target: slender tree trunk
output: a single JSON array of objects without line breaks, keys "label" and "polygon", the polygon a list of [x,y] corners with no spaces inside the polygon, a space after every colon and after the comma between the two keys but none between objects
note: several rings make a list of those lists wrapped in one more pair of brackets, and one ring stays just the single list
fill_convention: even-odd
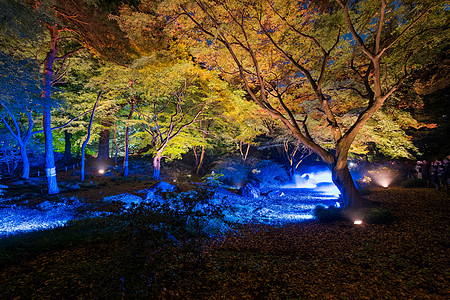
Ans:
[{"label": "slender tree trunk", "polygon": [[53,139],[51,125],[51,87],[52,83],[51,82],[53,74],[53,64],[57,54],[57,46],[58,30],[56,25],[48,25],[47,28],[49,31],[51,39],[50,49],[44,61],[43,88],[43,96],[45,99],[45,104],[43,112],[43,126],[45,141],[45,167],[47,180],[48,192],[50,194],[55,194],[59,193],[59,190],[56,177],[56,169],[53,148]]},{"label": "slender tree trunk", "polygon": [[98,160],[99,162],[106,161],[109,159],[109,150],[110,132],[110,128],[112,124],[112,121],[108,120],[103,120],[101,121],[102,129],[100,133],[98,149]]},{"label": "slender tree trunk", "polygon": [[72,158],[71,147],[71,143],[72,133],[71,133],[66,130],[64,132],[65,146],[64,155],[64,159],[66,162],[70,162]]},{"label": "slender tree trunk", "polygon": [[117,139],[117,123],[115,120],[114,125],[114,135],[115,151],[115,156],[114,154],[115,160],[115,165],[117,165],[118,155],[118,151],[119,149]]},{"label": "slender tree trunk", "polygon": [[244,143],[241,141],[239,141],[239,148],[241,156],[242,159],[244,164],[245,164],[246,160],[247,159],[250,147],[250,143],[246,144],[246,145],[247,146],[244,154]]},{"label": "slender tree trunk", "polygon": [[23,164],[23,170],[21,178],[25,179],[29,179],[30,173],[30,166],[28,156],[26,149],[26,144],[25,144],[21,142],[19,144],[20,152]]},{"label": "slender tree trunk", "polygon": [[86,140],[83,142],[81,150],[81,181],[84,181],[85,177],[85,148],[90,138],[92,125],[95,112],[97,105],[102,94],[102,91],[100,91],[98,95],[91,115],[90,122],[88,128],[88,134]]},{"label": "slender tree trunk", "polygon": [[[12,113],[10,113],[8,109],[4,106],[9,114],[12,121],[16,126],[17,132],[15,133],[12,128],[8,123],[6,119],[0,114],[0,118],[3,122],[5,126],[16,140],[18,145],[23,164],[22,177],[24,179],[29,179],[30,171],[30,166],[28,157],[26,149],[29,139],[30,139],[33,126],[33,121],[31,117],[31,113],[27,113],[28,121],[28,129],[26,135],[22,140],[20,129],[17,122]],[[7,164],[8,172],[10,174],[10,167],[8,162],[6,159],[5,163]]]},{"label": "slender tree trunk", "polygon": [[295,171],[295,170],[294,166],[290,165],[289,168],[289,174],[292,181],[294,179]]},{"label": "slender tree trunk", "polygon": [[193,146],[195,147],[192,148],[195,160],[195,164],[194,165],[196,169],[199,163],[199,157],[197,151],[197,147]]},{"label": "slender tree trunk", "polygon": [[161,180],[161,176],[160,172],[161,166],[161,156],[158,154],[157,153],[153,159],[153,179],[157,180]]},{"label": "slender tree trunk", "polygon": [[[125,140],[125,151],[123,169],[123,176],[128,176],[129,170],[129,163],[128,159],[129,153],[129,127],[128,123],[126,127]],[[132,117],[134,111],[135,103],[134,101],[130,109],[130,112],[128,116],[128,119],[129,121]]]},{"label": "slender tree trunk", "polygon": [[196,174],[198,175],[202,166],[204,159],[205,152],[205,148],[203,145],[201,148],[201,152],[199,160],[197,166],[196,170]]}]

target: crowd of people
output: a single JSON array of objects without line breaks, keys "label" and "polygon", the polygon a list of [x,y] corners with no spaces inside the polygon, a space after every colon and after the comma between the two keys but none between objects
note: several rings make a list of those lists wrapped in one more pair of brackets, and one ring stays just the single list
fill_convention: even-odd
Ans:
[{"label": "crowd of people", "polygon": [[450,179],[449,160],[448,158],[441,160],[437,159],[437,160],[431,162],[431,163],[425,160],[421,161],[417,161],[415,169],[417,178],[422,179],[427,181],[427,187],[434,187],[438,190],[444,188],[448,193],[448,187]]}]

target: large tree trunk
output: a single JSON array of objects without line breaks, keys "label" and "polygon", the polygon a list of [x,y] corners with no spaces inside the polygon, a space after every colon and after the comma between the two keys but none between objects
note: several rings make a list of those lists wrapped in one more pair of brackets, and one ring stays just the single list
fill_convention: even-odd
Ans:
[{"label": "large tree trunk", "polygon": [[332,178],[333,182],[340,191],[342,200],[343,200],[344,212],[348,218],[354,221],[357,220],[363,220],[366,209],[366,202],[360,195],[356,187],[348,167],[348,160],[347,160],[350,144],[343,144],[337,147],[337,154],[332,163],[326,160],[331,158],[330,156],[321,158],[327,162],[332,173]]},{"label": "large tree trunk", "polygon": [[48,193],[51,194],[55,194],[59,193],[59,190],[56,177],[56,169],[53,148],[53,139],[51,125],[51,90],[53,71],[53,64],[57,54],[57,44],[58,30],[55,25],[52,26],[48,25],[47,28],[49,31],[51,39],[50,49],[44,61],[43,88],[43,96],[45,99],[45,105],[43,113],[43,126],[45,141],[45,167],[47,179]]},{"label": "large tree trunk", "polygon": [[341,196],[344,202],[344,207],[351,207],[357,209],[363,207],[364,203],[363,199],[359,194],[357,190],[352,177],[347,166],[345,166],[342,168],[338,168],[335,166],[331,168],[333,182],[337,187],[341,193]]},{"label": "large tree trunk", "polygon": [[56,169],[54,157],[53,144],[53,140],[51,126],[51,112],[49,107],[45,107],[43,114],[43,119],[45,142],[45,167],[47,179],[48,193],[51,194],[55,194],[59,193],[59,190],[56,177]]},{"label": "large tree trunk", "polygon": [[153,159],[153,179],[157,180],[161,180],[160,170],[161,168],[161,155],[160,157],[157,153]]},{"label": "large tree trunk", "polygon": [[109,159],[109,150],[110,132],[110,128],[112,124],[113,123],[109,120],[102,120],[101,124],[102,126],[102,130],[100,133],[98,149],[98,160],[99,162],[106,161]]},{"label": "large tree trunk", "polygon": [[358,220],[362,221],[367,211],[367,206],[366,202],[359,194],[357,190],[353,180],[347,166],[343,168],[332,168],[332,177],[333,181],[340,191],[341,192],[341,196],[344,201],[344,209],[343,214],[349,219],[353,221],[357,221]]}]

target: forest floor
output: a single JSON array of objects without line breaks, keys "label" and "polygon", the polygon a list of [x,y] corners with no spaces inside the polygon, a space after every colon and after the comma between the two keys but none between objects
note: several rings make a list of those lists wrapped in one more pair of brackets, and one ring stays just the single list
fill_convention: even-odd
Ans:
[{"label": "forest floor", "polygon": [[[256,224],[241,225],[224,235],[211,239],[193,239],[177,243],[160,245],[152,244],[150,239],[137,241],[128,235],[69,242],[41,248],[37,251],[27,253],[23,244],[17,242],[9,244],[19,253],[12,257],[1,256],[0,273],[0,299],[232,299],[450,299],[449,278],[450,245],[449,234],[449,198],[444,191],[422,188],[410,188],[393,187],[388,189],[374,189],[366,197],[373,206],[389,210],[394,216],[393,222],[386,224],[365,224],[358,226],[343,220],[327,223],[313,221],[277,226]],[[90,190],[93,202],[96,194],[113,193],[106,184]],[[118,192],[130,189],[130,181],[115,185]],[[50,239],[42,234],[41,240]],[[8,248],[0,243],[3,250]]]}]

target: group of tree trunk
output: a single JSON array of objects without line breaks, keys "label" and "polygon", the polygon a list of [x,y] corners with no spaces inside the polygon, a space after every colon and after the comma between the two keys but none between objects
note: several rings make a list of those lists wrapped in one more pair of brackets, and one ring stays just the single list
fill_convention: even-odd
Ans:
[{"label": "group of tree trunk", "polygon": [[[290,0],[258,1],[249,5],[248,1],[187,1],[181,0],[161,1],[143,0],[139,7],[122,6],[119,16],[110,16],[128,35],[136,49],[130,46],[121,48],[141,52],[141,58],[130,64],[126,98],[123,90],[117,89],[115,93],[127,101],[120,108],[130,109],[122,119],[125,125],[123,176],[129,176],[129,164],[130,132],[133,127],[142,130],[134,136],[153,157],[153,177],[161,180],[161,162],[163,158],[179,158],[185,147],[193,149],[198,173],[204,161],[206,140],[211,122],[220,112],[209,107],[213,100],[212,91],[223,91],[227,88],[219,87],[222,81],[238,84],[245,90],[247,99],[255,103],[260,110],[283,126],[296,141],[285,142],[279,148],[292,175],[303,158],[315,152],[331,169],[333,181],[339,189],[345,206],[356,209],[365,205],[355,186],[348,167],[349,154],[358,134],[393,95],[410,73],[411,65],[424,64],[420,59],[427,56],[421,51],[428,42],[437,45],[446,40],[444,26],[447,8],[445,1],[428,0],[421,6],[402,1],[371,0],[355,1],[344,0],[299,2]],[[57,60],[63,62],[86,45],[108,57],[111,53],[105,41],[113,35],[94,28],[93,24],[99,24],[86,9],[90,5],[83,2],[59,0],[54,6],[43,5],[48,1],[33,1],[33,9],[39,12],[50,40],[43,66],[41,95],[45,152],[45,170],[49,195],[59,193],[53,145],[52,111],[53,107],[52,90],[68,72],[65,63],[56,65]],[[7,117],[0,113],[3,122],[18,144],[23,163],[22,178],[30,178],[30,168],[26,150],[27,144],[33,134],[32,108],[23,109],[28,123],[25,133],[8,105],[0,101]],[[98,161],[109,160],[110,131],[114,123],[117,162],[117,123],[113,114],[102,119],[98,150]],[[85,179],[85,149],[89,141],[94,118],[103,90],[99,89],[81,151],[82,163],[81,180]],[[178,57],[159,50],[172,47],[169,40],[175,40],[195,49],[195,61],[200,62],[202,69],[193,64],[191,54],[185,55],[186,49],[174,49]],[[242,139],[237,142],[244,164],[248,157],[251,138]],[[142,35],[142,28],[136,28],[135,16],[148,21],[152,34]],[[70,159],[71,132],[66,130],[64,134],[66,143],[65,158]],[[78,43],[60,49],[59,44],[64,39],[78,39]],[[74,32],[76,36],[61,36],[61,32]],[[218,70],[220,74],[209,75],[204,75],[211,70]],[[50,10],[52,14],[40,12],[43,8]],[[140,84],[153,81],[152,87]],[[169,80],[161,84],[160,78]]]}]

